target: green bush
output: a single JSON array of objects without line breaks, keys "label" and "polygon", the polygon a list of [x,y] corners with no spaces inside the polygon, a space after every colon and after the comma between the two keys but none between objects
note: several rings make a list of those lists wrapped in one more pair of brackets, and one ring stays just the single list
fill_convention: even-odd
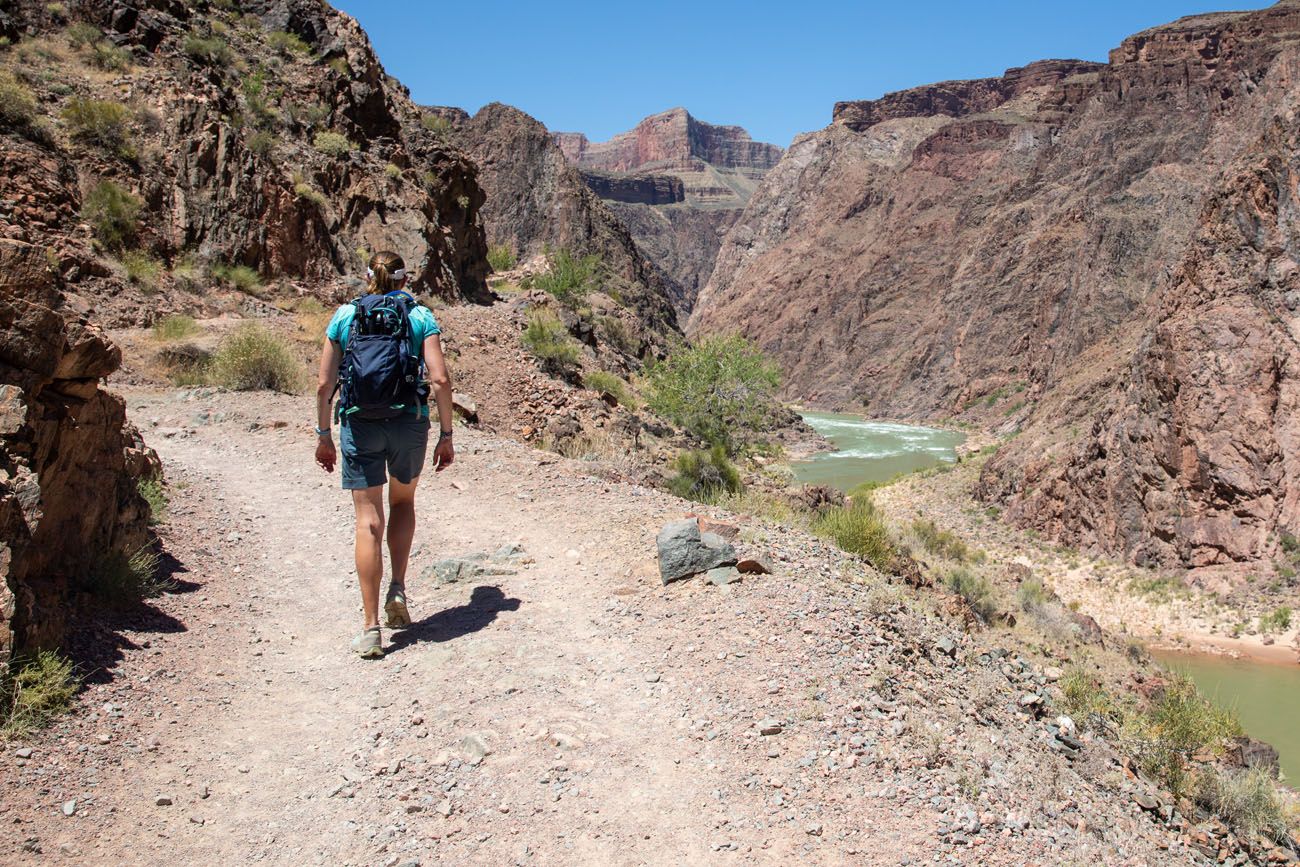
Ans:
[{"label": "green bush", "polygon": [[1225,772],[1211,766],[1202,768],[1197,774],[1194,799],[1201,806],[1218,816],[1240,835],[1249,839],[1261,835],[1276,842],[1284,841],[1288,833],[1286,816],[1272,780],[1265,769],[1257,767]]},{"label": "green bush", "polygon": [[163,341],[174,341],[187,339],[200,333],[201,329],[195,320],[190,316],[177,314],[165,317],[153,326],[153,335],[156,340]]},{"label": "green bush", "polygon": [[269,34],[267,38],[268,45],[281,54],[287,57],[295,54],[306,55],[311,53],[311,48],[301,37],[294,33],[285,31],[277,31]]},{"label": "green bush", "polygon": [[163,264],[142,251],[134,250],[123,253],[120,259],[130,282],[149,292],[157,291],[163,270]]},{"label": "green bush", "polygon": [[79,49],[93,45],[103,39],[103,31],[91,23],[79,21],[69,25],[64,32],[71,46],[75,49]]},{"label": "green bush", "polygon": [[31,91],[6,70],[0,70],[0,120],[7,126],[20,129],[27,129],[34,123],[38,113],[38,106],[35,98]]},{"label": "green bush", "polygon": [[1260,617],[1258,628],[1263,634],[1286,632],[1291,626],[1293,610],[1288,606],[1279,606],[1272,611]]},{"label": "green bush", "polygon": [[188,253],[176,260],[171,270],[171,276],[178,285],[188,290],[193,290],[205,275],[205,269],[201,261],[192,253]]},{"label": "green bush", "polygon": [[294,191],[297,196],[318,206],[323,206],[327,204],[327,200],[324,194],[306,182],[300,182],[294,185]]},{"label": "green bush", "polygon": [[635,408],[635,400],[627,383],[615,375],[605,371],[593,371],[584,375],[583,382],[585,387],[612,397],[620,405],[631,408]]},{"label": "green bush", "polygon": [[513,251],[507,244],[494,244],[489,247],[487,261],[494,272],[501,272],[513,269],[516,264],[516,257]]},{"label": "green bush", "polygon": [[121,607],[130,607],[142,599],[157,596],[171,587],[171,582],[160,577],[158,568],[160,560],[158,553],[146,545],[129,554],[122,551],[113,551],[103,557],[90,577],[90,591],[110,606]]},{"label": "green bush", "polygon": [[1080,666],[1075,665],[1066,670],[1059,683],[1063,696],[1062,707],[1081,728],[1089,729],[1097,727],[1093,724],[1100,721],[1112,723],[1117,722],[1122,718],[1122,709],[1098,681]]},{"label": "green bush", "polygon": [[247,112],[256,127],[263,129],[273,126],[278,119],[266,87],[266,71],[259,69],[244,78],[241,84],[241,88]]},{"label": "green bush", "polygon": [[401,168],[395,164],[391,163],[385,164],[384,171],[385,177],[390,180],[396,180],[401,178],[403,172]]},{"label": "green bush", "polygon": [[263,286],[262,278],[255,269],[242,265],[217,264],[210,268],[211,275],[217,279],[230,284],[234,288],[245,293],[256,294]]},{"label": "green bush", "polygon": [[1040,579],[1034,577],[1030,577],[1021,582],[1017,590],[1017,600],[1023,611],[1030,612],[1040,609],[1051,600],[1052,595]]},{"label": "green bush", "polygon": [[452,123],[448,118],[434,114],[424,114],[421,119],[422,125],[439,139],[445,141],[452,132]]},{"label": "green bush", "polygon": [[576,258],[567,248],[549,254],[547,271],[529,278],[530,287],[546,292],[566,306],[573,306],[580,302],[594,289],[602,266],[600,257],[594,254]]},{"label": "green bush", "polygon": [[313,144],[316,149],[325,155],[336,158],[341,158],[351,153],[357,146],[345,136],[335,132],[323,131],[316,134],[313,140]]},{"label": "green bush", "polygon": [[215,35],[208,37],[201,37],[196,34],[192,34],[186,38],[183,44],[183,51],[196,61],[205,65],[219,69],[233,66],[235,59],[234,54],[225,40]]},{"label": "green bush", "polygon": [[138,230],[138,220],[141,207],[140,200],[113,182],[105,180],[97,184],[84,199],[81,212],[82,218],[91,225],[97,238],[106,248],[120,250],[134,240]]},{"label": "green bush", "polygon": [[125,71],[131,67],[132,56],[129,51],[106,41],[100,41],[91,45],[90,63],[97,68],[105,71],[118,72]]},{"label": "green bush", "polygon": [[248,148],[252,153],[263,156],[271,152],[277,140],[275,135],[265,130],[259,130],[250,137],[248,143]]},{"label": "green bush", "polygon": [[731,454],[753,434],[771,428],[779,407],[775,397],[780,378],[778,367],[757,348],[739,336],[707,338],[693,345],[683,346],[662,362],[650,365],[647,371],[647,404],[652,410],[707,444],[724,446]]},{"label": "green bush", "polygon": [[679,497],[702,503],[716,503],[722,495],[740,493],[741,482],[738,470],[729,460],[724,449],[716,446],[709,450],[690,450],[678,455],[673,465],[677,475],[668,482],[669,489]]},{"label": "green bush", "polygon": [[960,563],[965,562],[969,556],[969,550],[963,541],[950,531],[939,529],[933,521],[926,519],[917,519],[911,524],[911,529],[924,548],[932,554],[954,560]]},{"label": "green bush", "polygon": [[9,670],[10,674],[0,685],[0,707],[3,711],[3,723],[0,727],[0,737],[6,739],[26,737],[47,726],[58,716],[68,710],[79,688],[79,680],[70,661],[52,651],[42,651],[33,656],[11,662]]},{"label": "green bush", "polygon": [[597,318],[596,323],[597,332],[606,344],[610,345],[629,356],[639,356],[642,349],[642,342],[634,335],[623,319],[614,315],[602,315]]},{"label": "green bush", "polygon": [[345,57],[334,57],[329,60],[326,65],[330,69],[340,76],[348,77],[351,73],[351,68]]},{"label": "green bush", "polygon": [[287,393],[297,392],[301,388],[303,371],[288,342],[257,323],[248,323],[238,327],[221,342],[213,359],[211,371],[214,382],[231,390],[269,390]]},{"label": "green bush", "polygon": [[535,357],[551,367],[566,368],[576,364],[581,356],[580,347],[570,336],[564,326],[554,314],[544,310],[537,310],[531,314],[521,339],[525,348]]},{"label": "green bush", "polygon": [[985,622],[990,622],[996,611],[992,587],[984,577],[966,567],[958,567],[948,571],[944,576],[944,584],[949,591],[962,598],[976,615]]},{"label": "green bush", "polygon": [[141,479],[136,488],[149,507],[149,523],[155,525],[161,522],[166,513],[167,501],[165,491],[160,480],[156,478]]},{"label": "green bush", "polygon": [[827,538],[843,550],[860,556],[880,571],[885,572],[892,570],[897,552],[884,518],[875,506],[869,495],[865,493],[856,493],[848,505],[827,510],[813,521],[812,529],[815,534]]},{"label": "green bush", "polygon": [[119,156],[130,158],[135,155],[129,124],[129,113],[125,105],[117,102],[93,100],[73,97],[61,113],[73,138],[104,149]]}]

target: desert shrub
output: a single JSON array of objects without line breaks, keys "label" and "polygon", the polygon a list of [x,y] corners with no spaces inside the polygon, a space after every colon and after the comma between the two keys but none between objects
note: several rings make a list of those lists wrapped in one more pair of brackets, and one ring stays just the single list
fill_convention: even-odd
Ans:
[{"label": "desert shrub", "polygon": [[38,105],[32,92],[7,70],[0,70],[0,120],[7,126],[19,129],[29,128],[35,121],[38,113]]},{"label": "desert shrub", "polygon": [[609,315],[602,315],[597,318],[596,323],[597,332],[604,342],[630,356],[638,356],[642,348],[641,341],[635,337],[624,320],[617,316]]},{"label": "desert shrub", "polygon": [[183,44],[183,51],[196,61],[205,65],[220,69],[234,64],[235,56],[226,41],[219,36],[201,37],[196,34],[192,34],[186,38]]},{"label": "desert shrub", "polygon": [[1051,600],[1051,593],[1046,587],[1041,580],[1036,577],[1030,577],[1021,582],[1017,590],[1017,600],[1022,610],[1028,612],[1038,611]]},{"label": "desert shrub", "polygon": [[306,55],[311,53],[311,48],[301,37],[294,33],[285,31],[277,31],[269,34],[267,38],[269,46],[285,57],[295,54]]},{"label": "desert shrub", "polygon": [[266,128],[272,126],[278,119],[266,87],[266,71],[259,69],[244,78],[241,84],[241,90],[248,115],[252,118],[254,124],[260,128]]},{"label": "desert shrub", "polygon": [[1267,614],[1263,615],[1259,618],[1258,628],[1260,632],[1265,633],[1284,632],[1290,628],[1292,620],[1292,609],[1288,606],[1279,606]]},{"label": "desert shrub", "polygon": [[551,367],[566,368],[577,363],[581,355],[580,347],[570,336],[563,324],[554,314],[544,310],[539,310],[532,313],[521,338],[524,346],[530,354]]},{"label": "desert shrub", "polygon": [[61,114],[73,138],[104,149],[120,156],[130,158],[135,154],[129,124],[129,113],[126,106],[118,102],[93,100],[76,97],[69,100]]},{"label": "desert shrub", "polygon": [[891,568],[897,552],[884,517],[875,506],[869,495],[864,492],[856,494],[848,505],[827,510],[814,520],[812,527],[814,533],[830,540],[843,550],[860,556],[879,570],[887,571]]},{"label": "desert shrub", "polygon": [[[546,292],[563,304],[571,306],[576,305],[594,289],[602,266],[600,257],[594,254],[578,257],[565,248],[548,254],[548,264],[545,272],[532,276],[529,281],[531,287]],[[463,206],[468,208],[468,202]]]},{"label": "desert shrub", "polygon": [[450,134],[452,130],[452,123],[448,118],[430,113],[422,116],[421,121],[423,126],[441,140],[445,140]]},{"label": "desert shrub", "polygon": [[351,68],[346,58],[340,56],[332,58],[327,62],[326,66],[340,76],[347,76],[351,74]]},{"label": "desert shrub", "polygon": [[64,33],[70,45],[77,50],[94,44],[103,39],[103,32],[99,27],[87,22],[79,21],[71,24],[65,29]]},{"label": "desert shrub", "polygon": [[127,70],[131,65],[132,56],[130,52],[105,40],[101,40],[91,45],[90,63],[95,67],[104,71],[119,72]]},{"label": "desert shrub", "polygon": [[593,371],[584,375],[583,382],[585,387],[612,397],[620,405],[631,408],[635,408],[635,400],[627,383],[614,374],[604,371]]},{"label": "desert shrub", "polygon": [[1105,722],[1118,722],[1121,717],[1121,709],[1107,690],[1083,668],[1076,665],[1067,669],[1059,683],[1063,696],[1062,707],[1081,728],[1094,729]]},{"label": "desert shrub", "polygon": [[932,554],[960,562],[965,562],[969,556],[969,550],[963,541],[950,531],[940,529],[933,521],[926,519],[917,519],[911,524],[911,529],[923,547]]},{"label": "desert shrub", "polygon": [[182,256],[175,261],[171,270],[171,276],[178,285],[186,289],[194,289],[203,278],[206,272],[202,263],[194,254],[190,253]]},{"label": "desert shrub", "polygon": [[136,197],[112,181],[104,180],[97,184],[84,199],[81,212],[82,218],[90,224],[100,242],[109,249],[121,249],[132,241],[136,236],[141,203]]},{"label": "desert shrub", "polygon": [[721,445],[732,453],[753,434],[770,428],[779,408],[775,395],[780,379],[778,367],[757,348],[739,336],[707,338],[693,345],[684,345],[663,361],[649,366],[646,377],[648,406],[655,412],[709,445]]},{"label": "desert shrub", "polygon": [[1189,593],[1187,586],[1181,578],[1172,574],[1149,573],[1149,574],[1131,576],[1127,583],[1128,589],[1140,595],[1149,597],[1158,602],[1166,602],[1174,598],[1184,596]]},{"label": "desert shrub", "polygon": [[294,394],[301,386],[304,371],[287,342],[258,323],[248,323],[238,327],[221,342],[213,359],[211,373],[214,383],[233,390],[269,390]]},{"label": "desert shrub", "polygon": [[276,136],[270,132],[265,130],[259,130],[250,137],[248,141],[248,148],[252,153],[263,156],[271,152],[276,142]]},{"label": "desert shrub", "polygon": [[965,567],[955,567],[944,574],[944,584],[949,591],[962,598],[976,615],[985,622],[989,622],[996,612],[993,590],[988,581],[977,572]]},{"label": "desert shrub", "polygon": [[91,575],[89,590],[110,606],[129,607],[143,599],[157,596],[171,587],[170,581],[159,576],[159,554],[147,545],[133,552],[113,551],[105,555],[96,566]]},{"label": "desert shrub", "polygon": [[724,449],[716,446],[708,450],[693,450],[682,452],[674,461],[676,476],[668,482],[669,489],[677,496],[698,502],[715,503],[721,495],[738,493],[741,489],[741,482],[738,470],[729,460]]},{"label": "desert shrub", "polygon": [[156,478],[140,479],[137,488],[139,493],[149,507],[149,524],[158,524],[164,517],[167,505],[166,493],[160,480]]},{"label": "desert shrub", "polygon": [[6,739],[27,737],[36,731],[49,725],[55,718],[69,709],[79,687],[79,681],[71,661],[52,651],[41,651],[33,656],[17,659],[10,663],[9,674],[0,685],[0,709],[3,713],[3,722],[0,726],[0,737]]},{"label": "desert shrub", "polygon": [[489,246],[488,255],[488,262],[494,272],[508,271],[516,266],[516,255],[508,245],[502,244],[495,244]]},{"label": "desert shrub", "polygon": [[120,260],[126,272],[127,277],[130,282],[149,292],[157,291],[160,279],[163,272],[163,264],[143,251],[133,250],[122,254]]},{"label": "desert shrub", "polygon": [[355,144],[342,134],[329,131],[323,131],[316,134],[313,140],[313,144],[316,149],[325,155],[336,158],[341,158],[351,153],[356,148]]},{"label": "desert shrub", "polygon": [[297,196],[318,206],[324,206],[327,202],[325,195],[314,187],[306,182],[300,182],[295,184],[294,191]]},{"label": "desert shrub", "polygon": [[1249,838],[1261,835],[1277,842],[1284,840],[1288,832],[1286,817],[1273,782],[1266,770],[1259,767],[1223,772],[1213,767],[1204,767],[1197,774],[1194,799],[1201,806],[1218,816],[1239,834]]},{"label": "desert shrub", "polygon": [[385,177],[390,180],[398,180],[402,175],[402,170],[398,165],[391,163],[385,164],[384,171]]},{"label": "desert shrub", "polygon": [[218,264],[210,267],[210,273],[217,279],[227,283],[237,290],[251,294],[256,294],[263,286],[262,278],[255,269],[242,265]]},{"label": "desert shrub", "polygon": [[183,340],[198,334],[201,330],[196,321],[190,316],[178,314],[165,317],[153,326],[153,335],[156,340],[163,341]]},{"label": "desert shrub", "polygon": [[309,127],[314,127],[322,123],[329,118],[331,111],[327,105],[317,103],[311,104],[289,103],[286,108],[286,112],[290,121],[295,124],[300,124]]}]

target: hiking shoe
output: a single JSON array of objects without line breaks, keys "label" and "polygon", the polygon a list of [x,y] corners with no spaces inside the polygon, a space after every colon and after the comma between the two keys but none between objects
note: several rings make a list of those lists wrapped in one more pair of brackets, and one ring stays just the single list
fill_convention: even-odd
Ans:
[{"label": "hiking shoe", "polygon": [[364,630],[352,640],[352,650],[362,658],[366,659],[381,658],[384,654],[382,643],[382,637],[380,628],[376,626]]},{"label": "hiking shoe", "polygon": [[384,608],[386,616],[386,625],[390,628],[400,628],[410,626],[411,620],[407,608],[404,585],[390,585],[388,589]]}]

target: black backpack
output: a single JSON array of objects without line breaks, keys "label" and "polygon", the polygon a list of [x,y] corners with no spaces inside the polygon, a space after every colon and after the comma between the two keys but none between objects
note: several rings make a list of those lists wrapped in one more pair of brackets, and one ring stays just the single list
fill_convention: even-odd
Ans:
[{"label": "black backpack", "polygon": [[410,312],[415,302],[405,291],[381,295],[367,295],[352,301],[355,312],[348,334],[339,372],[339,415],[367,419],[390,419],[409,412],[409,407],[427,403],[427,387],[424,382],[421,359],[411,353]]}]

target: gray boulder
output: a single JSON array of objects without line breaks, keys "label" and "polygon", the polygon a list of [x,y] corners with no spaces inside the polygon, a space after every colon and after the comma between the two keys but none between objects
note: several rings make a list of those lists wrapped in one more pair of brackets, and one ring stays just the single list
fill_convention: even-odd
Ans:
[{"label": "gray boulder", "polygon": [[666,585],[673,581],[684,579],[720,566],[734,566],[737,561],[735,549],[724,539],[713,533],[701,533],[697,518],[669,522],[661,530],[657,538],[658,556],[662,583]]}]

